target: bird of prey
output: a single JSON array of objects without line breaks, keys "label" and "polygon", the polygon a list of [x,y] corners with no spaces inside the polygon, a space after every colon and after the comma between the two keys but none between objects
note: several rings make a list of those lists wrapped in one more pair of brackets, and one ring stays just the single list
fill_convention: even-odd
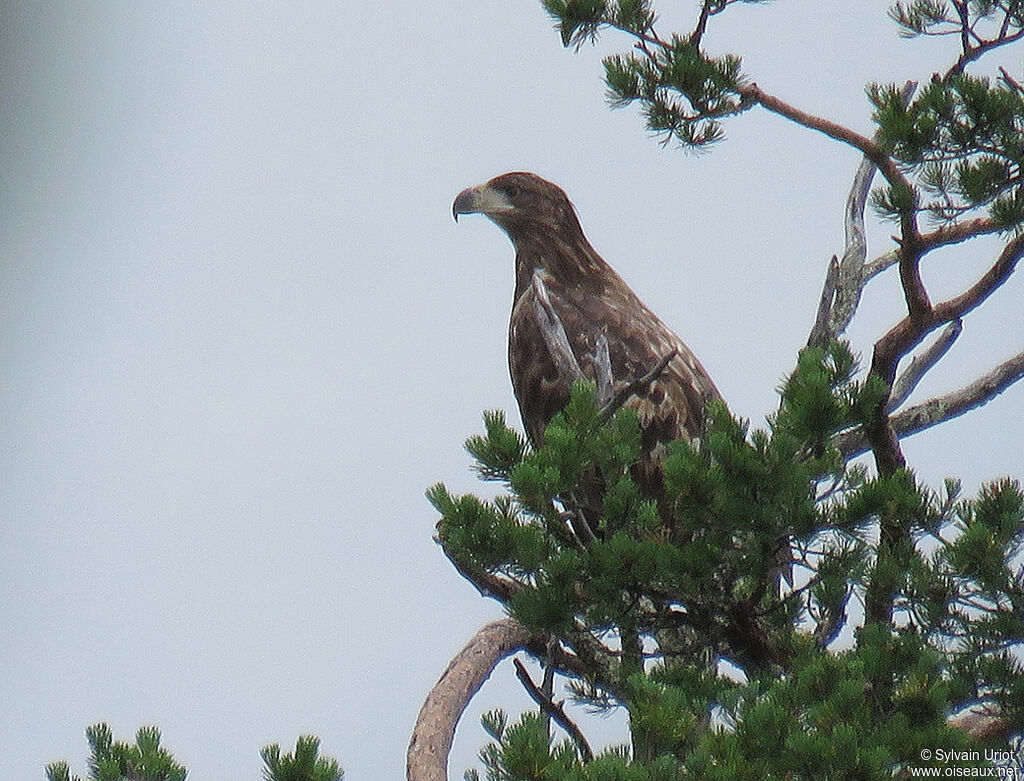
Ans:
[{"label": "bird of prey", "polygon": [[648,308],[588,242],[572,204],[561,188],[529,172],[510,172],[459,193],[453,204],[453,216],[480,212],[504,230],[515,247],[515,287],[509,331],[508,356],[512,384],[530,443],[539,446],[550,419],[568,403],[574,380],[587,379],[597,383],[599,399],[610,400],[620,390],[619,403],[636,410],[641,428],[643,453],[634,473],[647,496],[661,496],[660,464],[667,442],[680,438],[693,441],[701,435],[706,401],[722,398],[710,377],[688,346]]}]

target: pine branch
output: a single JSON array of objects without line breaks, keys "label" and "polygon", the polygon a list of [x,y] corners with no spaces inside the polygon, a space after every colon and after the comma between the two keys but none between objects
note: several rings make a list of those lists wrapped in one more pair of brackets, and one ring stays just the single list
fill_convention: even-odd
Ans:
[{"label": "pine branch", "polygon": [[1019,260],[1024,254],[1024,234],[1018,234],[1005,246],[996,261],[974,285],[959,296],[936,305],[935,310],[935,317],[941,324],[960,318],[980,305],[1007,281],[1014,271]]},{"label": "pine branch", "polygon": [[912,359],[911,363],[904,372],[896,381],[891,392],[887,407],[889,413],[897,409],[903,404],[920,382],[926,373],[938,363],[949,351],[962,331],[962,321],[958,319],[950,323],[936,341],[921,354]]},{"label": "pine branch", "polygon": [[514,619],[506,618],[486,625],[480,629],[451,661],[427,697],[418,715],[407,752],[407,781],[447,781],[448,760],[456,727],[466,707],[500,661],[536,641],[536,637]]},{"label": "pine branch", "polygon": [[806,112],[761,89],[756,83],[738,86],[737,93],[746,105],[756,104],[797,124],[825,135],[860,151],[879,171],[890,185],[909,190],[911,186],[895,162],[877,142],[833,121]]},{"label": "pine branch", "polygon": [[525,667],[519,659],[514,660],[517,677],[523,685],[527,692],[537,705],[567,733],[575,744],[584,762],[590,762],[593,758],[593,752],[585,736],[578,726],[567,716],[562,703],[556,703],[546,692],[541,690],[533,681]]},{"label": "pine branch", "polygon": [[440,545],[445,555],[461,576],[474,585],[482,596],[495,599],[505,605],[523,585],[517,581],[504,578],[482,569],[471,569],[452,555],[439,537],[434,540]]},{"label": "pine branch", "polygon": [[959,243],[984,235],[988,235],[1000,232],[1004,227],[990,217],[981,217],[941,226],[935,230],[920,237],[920,244],[927,251]]},{"label": "pine branch", "polygon": [[[891,424],[894,431],[901,439],[953,419],[987,403],[1024,377],[1024,350],[960,389],[911,407],[891,418]],[[869,450],[864,430],[860,428],[837,435],[833,442],[846,459],[853,458]]]},{"label": "pine branch", "polygon": [[875,345],[871,371],[885,380],[891,386],[898,363],[932,331],[941,326],[959,319],[980,305],[1010,278],[1024,252],[1024,234],[1019,234],[1007,243],[997,259],[975,284],[959,295],[916,313],[911,309],[907,316],[889,330]]},{"label": "pine branch", "polygon": [[893,418],[894,427],[899,431],[901,437],[908,436],[964,414],[987,403],[1024,377],[1024,351],[996,366],[996,367],[971,383],[958,390],[911,407]]},{"label": "pine branch", "polygon": [[[841,261],[834,258],[829,268],[819,305],[817,316],[808,341],[808,346],[824,346],[844,333],[858,308],[863,290],[867,283],[879,271],[867,268],[867,244],[865,230],[865,209],[877,165],[866,152],[855,174],[846,203],[845,221],[845,246]],[[916,82],[907,82],[901,94],[904,104],[909,101],[916,87]],[[892,263],[898,259],[893,256]]]},{"label": "pine branch", "polygon": [[946,79],[963,72],[969,64],[979,59],[987,52],[999,47],[1021,40],[1024,36],[1024,29],[1019,29],[1013,33],[1009,33],[1005,27],[996,38],[981,41],[975,45],[965,44],[962,48],[962,53],[957,60],[947,71],[944,77]]}]

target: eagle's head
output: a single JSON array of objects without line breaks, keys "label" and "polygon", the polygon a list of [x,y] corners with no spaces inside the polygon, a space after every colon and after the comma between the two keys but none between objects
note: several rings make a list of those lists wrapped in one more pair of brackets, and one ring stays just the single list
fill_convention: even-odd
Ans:
[{"label": "eagle's head", "polygon": [[457,221],[459,214],[481,213],[485,215],[507,232],[514,242],[523,235],[539,231],[563,233],[582,233],[574,208],[562,189],[532,173],[522,172],[510,172],[496,177],[482,185],[466,189],[458,195],[453,204],[453,215]]}]

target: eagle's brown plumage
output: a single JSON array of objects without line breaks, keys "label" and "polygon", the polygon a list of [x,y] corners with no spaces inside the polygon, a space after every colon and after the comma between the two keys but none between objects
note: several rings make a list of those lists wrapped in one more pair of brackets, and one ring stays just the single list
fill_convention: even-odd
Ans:
[{"label": "eagle's brown plumage", "polygon": [[548,297],[542,306],[560,320],[574,357],[583,373],[594,381],[594,360],[601,335],[605,336],[612,375],[617,383],[633,381],[647,374],[669,355],[673,357],[642,395],[629,398],[625,404],[638,412],[644,453],[636,475],[648,496],[660,496],[660,465],[665,443],[678,438],[697,439],[702,429],[706,401],[722,398],[708,374],[687,345],[647,307],[591,246],[582,230],[573,206],[561,188],[531,173],[515,172],[501,175],[483,185],[462,191],[453,204],[453,214],[484,213],[507,233],[516,250],[516,282],[509,334],[509,365],[514,389],[528,437],[538,445],[550,420],[569,400],[572,382],[554,361],[538,315],[538,295]]}]

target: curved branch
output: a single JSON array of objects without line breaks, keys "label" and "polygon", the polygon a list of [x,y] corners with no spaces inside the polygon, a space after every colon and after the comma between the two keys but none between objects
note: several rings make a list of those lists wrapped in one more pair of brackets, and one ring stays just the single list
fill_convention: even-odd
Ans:
[{"label": "curved branch", "polygon": [[839,283],[839,259],[833,255],[829,264],[814,323],[807,341],[807,347],[825,347],[835,335],[831,327],[831,315],[837,295]]},{"label": "curved branch", "polygon": [[923,234],[920,238],[920,244],[926,251],[963,242],[979,236],[998,233],[1005,228],[989,217],[981,217],[941,226],[929,233]]},{"label": "curved branch", "polygon": [[[961,294],[933,306],[929,301],[920,278],[920,259],[928,249],[922,246],[919,235],[910,243],[905,240],[899,251],[900,273],[909,313],[875,343],[870,371],[892,388],[899,362],[914,349],[935,329],[960,318],[980,305],[1010,278],[1024,252],[1024,234],[1018,234],[1006,244],[996,260],[977,282]],[[899,444],[900,437],[882,404],[865,430],[880,473],[891,474],[904,465],[905,460]]]},{"label": "curved branch", "polygon": [[503,604],[507,604],[514,594],[523,587],[520,582],[499,576],[482,569],[471,569],[454,557],[439,537],[435,537],[435,542],[439,544],[445,555],[460,575],[474,585],[482,596],[495,599]]},{"label": "curved branch", "polygon": [[987,298],[1007,281],[1014,271],[1019,260],[1024,254],[1024,234],[1018,234],[1005,246],[996,261],[973,286],[960,295],[935,306],[935,317],[941,322],[949,322],[963,316],[983,303]]},{"label": "curved branch", "polygon": [[899,250],[893,249],[865,264],[864,271],[864,283],[896,264],[899,260]]},{"label": "curved branch", "polygon": [[419,712],[407,752],[407,781],[447,781],[448,759],[456,727],[462,714],[472,698],[502,660],[514,653],[527,647],[535,638],[527,629],[513,619],[507,618],[486,625],[480,629],[451,661],[427,697]]}]

